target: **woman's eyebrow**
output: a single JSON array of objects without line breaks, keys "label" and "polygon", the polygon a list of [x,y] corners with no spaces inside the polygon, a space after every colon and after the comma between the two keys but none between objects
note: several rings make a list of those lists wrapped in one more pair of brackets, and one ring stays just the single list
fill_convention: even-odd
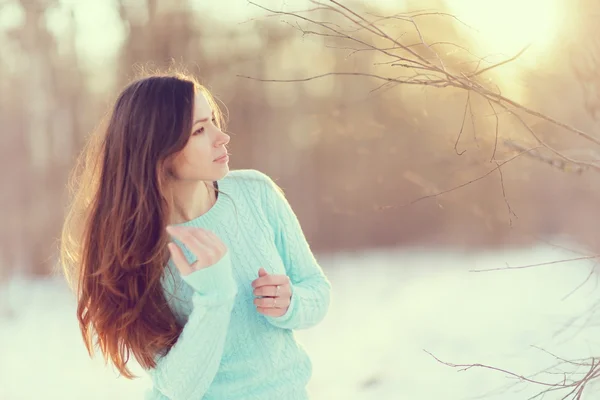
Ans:
[{"label": "woman's eyebrow", "polygon": [[[202,118],[204,119],[199,119],[194,122],[193,125],[193,126],[200,122],[205,122],[209,120],[209,118]],[[212,117],[216,116],[215,115],[215,113],[213,109],[211,116]]]}]

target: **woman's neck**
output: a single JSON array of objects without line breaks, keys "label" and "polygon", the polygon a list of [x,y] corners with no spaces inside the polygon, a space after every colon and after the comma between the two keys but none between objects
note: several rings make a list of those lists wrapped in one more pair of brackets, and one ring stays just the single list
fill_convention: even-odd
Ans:
[{"label": "woman's neck", "polygon": [[177,224],[186,222],[194,219],[204,214],[214,205],[216,198],[216,193],[212,182],[197,181],[195,182],[177,183],[173,185],[173,208],[171,214],[170,220],[172,224]]}]

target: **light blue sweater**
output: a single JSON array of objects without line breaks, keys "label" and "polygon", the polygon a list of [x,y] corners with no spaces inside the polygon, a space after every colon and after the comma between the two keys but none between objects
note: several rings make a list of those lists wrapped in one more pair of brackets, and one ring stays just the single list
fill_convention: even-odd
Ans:
[{"label": "light blue sweater", "polygon": [[[240,170],[231,172],[217,184],[220,192],[215,204],[207,213],[182,225],[202,227],[215,233],[229,247],[226,255],[215,265],[183,277],[170,261],[163,282],[167,299],[177,318],[184,326],[182,334],[166,356],[158,358],[157,367],[149,371],[154,387],[145,398],[156,400],[259,400],[303,400],[308,398],[306,387],[312,373],[312,365],[305,351],[296,341],[292,330],[311,327],[321,321],[327,312],[330,300],[330,284],[313,256],[296,217],[285,198],[273,181],[263,173],[253,170]],[[289,276],[292,286],[291,306],[284,316],[276,318],[264,316],[256,310],[251,282],[258,278],[259,267],[264,267],[269,274],[284,274]],[[189,262],[193,262],[195,258],[185,247],[184,252]]]}]

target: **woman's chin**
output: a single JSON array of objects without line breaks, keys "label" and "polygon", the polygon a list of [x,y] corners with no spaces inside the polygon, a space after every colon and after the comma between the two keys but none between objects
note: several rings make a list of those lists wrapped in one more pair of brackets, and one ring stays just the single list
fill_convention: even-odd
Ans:
[{"label": "woman's chin", "polygon": [[213,180],[219,180],[226,176],[228,174],[230,170],[228,164],[224,164],[219,166],[219,173],[215,174],[216,175],[216,179]]}]

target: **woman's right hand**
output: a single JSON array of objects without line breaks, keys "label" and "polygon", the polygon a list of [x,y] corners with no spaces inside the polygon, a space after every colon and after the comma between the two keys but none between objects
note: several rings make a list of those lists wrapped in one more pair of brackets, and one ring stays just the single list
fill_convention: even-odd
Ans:
[{"label": "woman's right hand", "polygon": [[169,234],[184,244],[193,254],[196,258],[196,261],[190,265],[179,246],[172,242],[167,245],[174,263],[182,275],[188,275],[194,272],[211,266],[215,264],[223,258],[227,251],[226,245],[213,233],[207,230],[200,228],[180,226],[168,226],[167,231]]}]

